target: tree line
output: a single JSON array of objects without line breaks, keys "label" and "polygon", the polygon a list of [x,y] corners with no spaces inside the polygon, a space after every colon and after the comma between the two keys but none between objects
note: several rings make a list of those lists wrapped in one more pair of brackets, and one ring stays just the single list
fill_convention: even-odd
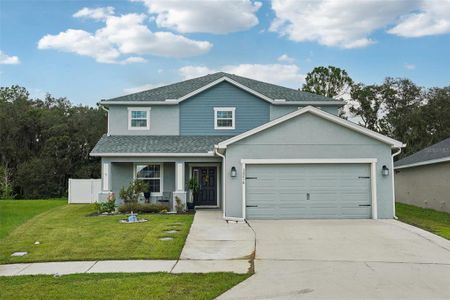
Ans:
[{"label": "tree line", "polygon": [[450,137],[450,85],[442,88],[435,87],[429,88],[420,87],[411,80],[404,78],[395,78],[387,77],[382,83],[369,85],[361,83],[355,83],[345,70],[333,66],[317,67],[307,74],[302,90],[341,100],[347,100],[341,117],[347,117],[365,127],[401,141],[408,145],[403,150],[399,158],[409,155],[423,148]]},{"label": "tree line", "polygon": [[58,197],[67,195],[67,186],[68,178],[100,178],[100,164],[98,159],[88,156],[98,140],[106,131],[107,121],[105,112],[97,107],[77,106],[72,104],[65,98],[55,98],[49,95],[42,99],[32,99],[25,87],[15,86],[0,88],[0,198],[33,198]]},{"label": "tree line", "polygon": [[[76,106],[65,98],[55,98],[48,94],[44,99],[32,99],[24,86],[0,87],[0,198],[38,198],[66,196],[68,178],[100,178],[100,166],[99,159],[90,157],[89,153],[107,129],[107,113],[98,107]],[[444,139],[450,137],[450,86],[439,88],[424,88],[405,78],[386,78],[382,83],[369,85],[354,82],[346,71],[332,66],[315,68],[306,77],[302,90],[347,101],[341,117],[349,118],[363,126],[389,136],[407,144],[401,155],[405,156]]]}]

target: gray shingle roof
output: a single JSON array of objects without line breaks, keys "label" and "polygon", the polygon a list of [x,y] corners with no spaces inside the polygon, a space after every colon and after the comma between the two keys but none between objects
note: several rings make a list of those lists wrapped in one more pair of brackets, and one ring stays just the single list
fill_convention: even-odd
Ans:
[{"label": "gray shingle roof", "polygon": [[200,88],[225,76],[239,83],[272,99],[284,99],[287,101],[335,101],[335,99],[330,98],[277,85],[255,80],[248,78],[223,72],[219,72],[188,80],[132,94],[122,96],[101,101],[105,103],[109,101],[164,101],[167,99],[177,99],[190,93]]},{"label": "gray shingle roof", "polygon": [[100,155],[106,153],[206,153],[213,150],[215,144],[216,144],[231,137],[232,136],[111,136],[103,135],[94,148],[91,153],[91,155]]},{"label": "gray shingle roof", "polygon": [[450,158],[450,138],[447,139],[428,147],[421,150],[394,163],[395,167],[398,167],[413,164],[420,163],[432,160],[446,158]]}]

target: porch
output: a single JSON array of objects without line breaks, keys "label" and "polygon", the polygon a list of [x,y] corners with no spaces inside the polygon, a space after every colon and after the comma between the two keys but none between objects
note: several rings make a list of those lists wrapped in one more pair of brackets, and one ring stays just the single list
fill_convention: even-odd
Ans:
[{"label": "porch", "polygon": [[[220,208],[222,201],[221,197],[222,193],[221,181],[222,165],[220,158],[214,157],[160,158],[154,157],[150,158],[102,158],[102,193],[106,194],[112,191],[116,196],[117,205],[124,202],[119,196],[121,188],[127,186],[133,181],[137,179],[142,180],[148,184],[149,192],[144,195],[140,198],[139,202],[156,203],[166,205],[170,211],[175,209],[175,200],[177,196],[186,207],[195,208]],[[198,185],[198,191],[195,193],[190,192],[188,187],[190,180],[194,180]]]}]

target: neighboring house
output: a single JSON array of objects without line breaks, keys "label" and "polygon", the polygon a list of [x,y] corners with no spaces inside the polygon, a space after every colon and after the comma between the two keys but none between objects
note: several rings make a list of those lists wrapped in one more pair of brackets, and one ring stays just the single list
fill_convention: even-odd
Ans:
[{"label": "neighboring house", "polygon": [[166,192],[185,201],[189,196],[187,185],[190,178],[195,178],[202,188],[193,203],[198,207],[217,207],[223,210],[225,218],[232,220],[255,219],[338,218],[390,218],[394,217],[393,192],[393,168],[392,149],[404,147],[402,143],[338,117],[338,111],[345,103],[321,96],[225,73],[220,72],[142,92],[101,101],[101,105],[108,110],[108,133],[101,138],[90,155],[101,157],[102,167],[103,191],[116,193],[135,178],[148,181],[153,201]]},{"label": "neighboring house", "polygon": [[431,208],[436,210],[445,211],[450,213],[450,138],[447,139],[419,151],[396,162],[395,167],[396,178],[395,187],[396,201],[426,208]]}]

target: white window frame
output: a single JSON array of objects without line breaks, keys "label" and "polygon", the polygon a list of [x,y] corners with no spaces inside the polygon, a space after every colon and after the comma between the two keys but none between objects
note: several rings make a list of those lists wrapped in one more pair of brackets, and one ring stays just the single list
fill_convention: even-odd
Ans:
[{"label": "white window frame", "polygon": [[[236,108],[234,107],[214,107],[214,129],[217,130],[231,130],[235,129],[235,114]],[[219,112],[232,112],[232,119],[231,117],[232,122],[232,126],[228,127],[219,127],[217,124],[218,119],[217,117],[217,113]]]},{"label": "white window frame", "polygon": [[[128,107],[128,130],[149,130],[150,128],[150,116],[151,108],[149,107]],[[147,126],[145,127],[133,127],[132,124],[132,112],[136,112],[134,111],[144,111],[146,112],[146,116]]]},{"label": "white window frame", "polygon": [[[134,180],[140,180],[144,181],[152,179],[159,179],[160,181],[160,192],[151,192],[151,196],[162,196],[164,184],[163,186],[164,171],[163,168],[164,167],[163,163],[145,162],[141,162],[143,163],[134,163],[133,170],[133,176]],[[159,178],[153,177],[155,178],[138,178],[137,175],[137,166],[139,165],[158,165],[160,168],[160,176]]]}]

